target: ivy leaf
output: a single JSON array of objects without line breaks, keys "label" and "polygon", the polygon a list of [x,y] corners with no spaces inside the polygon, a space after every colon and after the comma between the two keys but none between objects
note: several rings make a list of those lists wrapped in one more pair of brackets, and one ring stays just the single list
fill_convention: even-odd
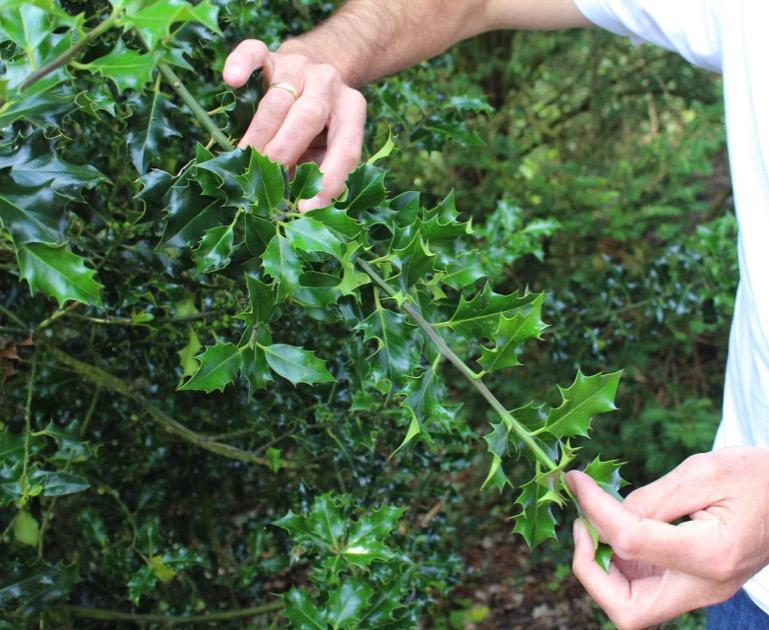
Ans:
[{"label": "ivy leaf", "polygon": [[521,512],[513,517],[515,523],[514,532],[522,535],[531,549],[548,539],[556,539],[555,526],[556,522],[552,512],[550,501],[545,499],[548,489],[535,481],[531,481],[523,486],[520,494],[515,503],[521,506]]},{"label": "ivy leaf", "polygon": [[89,70],[113,81],[119,93],[127,89],[140,90],[151,80],[153,71],[160,60],[161,55],[159,51],[145,54],[141,54],[126,47],[121,39],[118,42],[111,52],[93,61],[87,66]]},{"label": "ivy leaf", "polygon": [[242,320],[248,326],[253,326],[260,323],[267,323],[275,305],[275,300],[271,287],[263,282],[253,275],[247,273],[245,276],[248,294],[248,298],[249,308],[237,315],[237,319]]},{"label": "ivy leaf", "polygon": [[557,438],[588,435],[591,421],[593,416],[615,410],[614,400],[621,375],[621,371],[609,374],[597,374],[586,378],[579,370],[573,385],[567,389],[559,388],[563,401],[559,407],[551,409],[546,420],[546,429],[549,433]]},{"label": "ivy leaf", "polygon": [[101,304],[100,290],[102,286],[93,279],[95,272],[84,265],[85,259],[70,252],[65,244],[57,246],[34,242],[25,244],[18,249],[18,257],[21,275],[28,283],[32,294],[40,292],[56,299],[61,307],[68,299],[96,306]]},{"label": "ivy leaf", "polygon": [[494,335],[495,346],[491,349],[483,347],[479,363],[487,372],[520,365],[518,358],[521,351],[521,345],[527,340],[540,338],[541,334],[547,327],[541,319],[541,310],[545,295],[538,295],[527,309],[514,312],[509,318],[505,314],[500,315],[499,322]]},{"label": "ivy leaf", "polygon": [[338,259],[342,259],[343,255],[342,241],[332,232],[321,223],[311,218],[305,216],[290,222],[285,227],[286,237],[292,248],[310,252],[314,251],[328,253]]},{"label": "ivy leaf", "polygon": [[386,195],[384,184],[385,171],[372,165],[360,165],[347,179],[348,194],[344,202],[336,203],[337,207],[346,210],[354,215],[370,209],[384,202]]},{"label": "ivy leaf", "polygon": [[202,355],[197,357],[200,366],[193,376],[179,387],[178,390],[187,391],[197,390],[209,393],[215,390],[223,391],[225,387],[235,379],[241,363],[240,351],[234,344],[227,342],[220,342],[212,346],[208,346]]},{"label": "ivy leaf", "polygon": [[234,238],[233,225],[220,226],[207,230],[200,243],[193,255],[196,262],[197,268],[201,273],[208,273],[225,268],[230,263],[232,252],[234,245]]},{"label": "ivy leaf", "polygon": [[330,593],[325,606],[324,617],[326,623],[337,629],[356,627],[360,622],[362,613],[365,609],[374,592],[373,588],[362,578],[358,576],[349,576],[339,587]]},{"label": "ivy leaf", "polygon": [[284,236],[277,234],[271,240],[262,257],[264,271],[279,284],[280,295],[285,296],[301,285],[299,279],[303,269],[303,265],[292,249],[288,241]]},{"label": "ivy leaf", "polygon": [[283,344],[274,344],[264,348],[267,361],[271,369],[295,385],[299,383],[312,384],[335,381],[334,377],[328,372],[325,362],[315,356],[313,352],[307,351],[299,347]]},{"label": "ivy leaf", "polygon": [[284,596],[285,607],[283,613],[291,623],[292,627],[298,630],[325,630],[327,626],[322,613],[312,602],[309,597],[304,591],[293,588]]},{"label": "ivy leaf", "polygon": [[34,133],[14,151],[6,155],[0,155],[0,169],[10,167],[10,176],[19,186],[31,188],[48,184],[54,192],[68,199],[77,200],[81,199],[81,191],[85,188],[92,188],[100,182],[109,182],[108,178],[92,165],[77,165],[67,162],[61,158],[55,148],[55,142],[47,140],[41,131]]},{"label": "ivy leaf", "polygon": [[136,28],[140,34],[144,43],[151,49],[156,48],[161,41],[169,37],[172,24],[176,23],[199,22],[215,33],[221,34],[217,22],[218,8],[208,0],[204,0],[196,5],[191,4],[185,0],[159,0],[149,3],[139,0],[126,3],[126,12],[121,21],[126,30]]},{"label": "ivy leaf", "polygon": [[265,156],[251,149],[248,166],[243,174],[235,177],[243,192],[245,198],[251,202],[255,202],[260,213],[264,216],[279,206],[285,196],[285,179],[283,169],[281,165],[270,160]]},{"label": "ivy leaf", "polygon": [[159,148],[168,138],[181,136],[178,130],[172,126],[168,116],[178,108],[159,90],[153,90],[149,98],[145,94],[137,95],[129,101],[133,111],[131,125],[126,133],[126,140],[133,165],[141,175],[146,173],[151,162],[159,157]]},{"label": "ivy leaf", "polygon": [[468,301],[462,295],[456,309],[450,320],[440,323],[438,327],[447,327],[469,337],[482,338],[488,338],[490,330],[495,330],[498,325],[499,316],[530,305],[539,298],[539,294],[528,294],[521,296],[518,292],[508,295],[501,295],[494,292],[488,284],[478,294]]},{"label": "ivy leaf", "polygon": [[297,200],[312,198],[321,191],[323,175],[318,166],[313,162],[307,162],[297,166],[294,176],[290,183],[289,189],[291,196]]}]

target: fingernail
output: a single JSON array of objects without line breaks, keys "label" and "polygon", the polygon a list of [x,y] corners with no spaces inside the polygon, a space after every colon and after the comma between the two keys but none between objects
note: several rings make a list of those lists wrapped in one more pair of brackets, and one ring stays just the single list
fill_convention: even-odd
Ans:
[{"label": "fingernail", "polygon": [[574,522],[573,529],[573,537],[575,544],[579,544],[580,538],[582,534],[582,529],[583,529],[579,518]]},{"label": "fingernail", "polygon": [[575,476],[570,473],[567,473],[565,479],[568,486],[572,492],[576,492],[575,484],[573,478]]}]

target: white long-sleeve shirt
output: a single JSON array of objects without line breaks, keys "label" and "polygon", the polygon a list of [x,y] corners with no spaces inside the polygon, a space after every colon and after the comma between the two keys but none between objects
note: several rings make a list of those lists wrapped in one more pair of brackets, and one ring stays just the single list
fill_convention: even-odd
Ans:
[{"label": "white long-sleeve shirt", "polygon": [[[765,0],[575,0],[578,7],[589,20],[599,26],[637,42],[647,42],[675,51],[692,63],[723,75],[728,143],[739,230],[740,283],[730,337],[722,421],[715,442],[715,448],[745,445],[769,448],[769,71],[769,3]],[[769,614],[769,570],[768,566],[744,586],[753,601]]]}]

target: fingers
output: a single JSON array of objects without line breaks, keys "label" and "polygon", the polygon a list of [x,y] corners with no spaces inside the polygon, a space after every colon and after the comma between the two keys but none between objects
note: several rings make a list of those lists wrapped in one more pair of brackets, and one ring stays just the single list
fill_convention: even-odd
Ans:
[{"label": "fingers", "polygon": [[258,40],[249,39],[240,43],[226,59],[223,70],[223,77],[226,83],[234,88],[242,87],[254,71],[264,66],[272,64],[271,53],[265,44]]},{"label": "fingers", "polygon": [[358,91],[347,88],[336,101],[336,108],[332,111],[328,131],[326,154],[320,167],[324,174],[322,190],[314,197],[300,203],[299,210],[307,211],[329,205],[333,199],[340,196],[345,188],[346,177],[359,163],[362,150],[366,112],[366,101]]},{"label": "fingers", "polygon": [[670,522],[679,518],[690,515],[707,508],[725,497],[720,496],[717,482],[721,476],[720,461],[711,453],[691,456],[671,472],[650,484],[634,491],[626,498],[623,504],[626,508],[640,516],[666,522]]},{"label": "fingers", "polygon": [[585,516],[619,557],[628,560],[638,560],[669,569],[673,569],[716,580],[728,579],[728,563],[721,560],[730,548],[728,533],[723,523],[712,517],[691,521],[675,526],[649,518],[639,517],[598,487],[592,479],[583,473],[572,471],[567,477]]},{"label": "fingers", "polygon": [[332,75],[336,70],[322,70],[318,69],[306,77],[301,95],[291,107],[274,136],[265,147],[265,151],[269,158],[288,166],[294,165],[315,139],[325,128],[329,118],[331,105],[338,87]]},{"label": "fingers", "polygon": [[572,567],[574,573],[590,595],[602,608],[620,630],[627,630],[648,627],[700,607],[719,600],[723,594],[714,592],[711,585],[697,577],[675,572],[637,571],[640,575],[634,579],[629,579],[614,562],[608,574],[594,561],[594,549],[589,533],[579,519],[574,527],[575,549]]}]

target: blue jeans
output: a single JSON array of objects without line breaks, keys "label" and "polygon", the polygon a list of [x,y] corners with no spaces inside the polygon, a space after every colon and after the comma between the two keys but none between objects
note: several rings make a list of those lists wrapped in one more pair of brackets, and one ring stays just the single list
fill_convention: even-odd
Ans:
[{"label": "blue jeans", "polygon": [[706,612],[706,630],[769,630],[769,616],[754,603],[742,589],[730,599],[720,604],[708,608]]}]

